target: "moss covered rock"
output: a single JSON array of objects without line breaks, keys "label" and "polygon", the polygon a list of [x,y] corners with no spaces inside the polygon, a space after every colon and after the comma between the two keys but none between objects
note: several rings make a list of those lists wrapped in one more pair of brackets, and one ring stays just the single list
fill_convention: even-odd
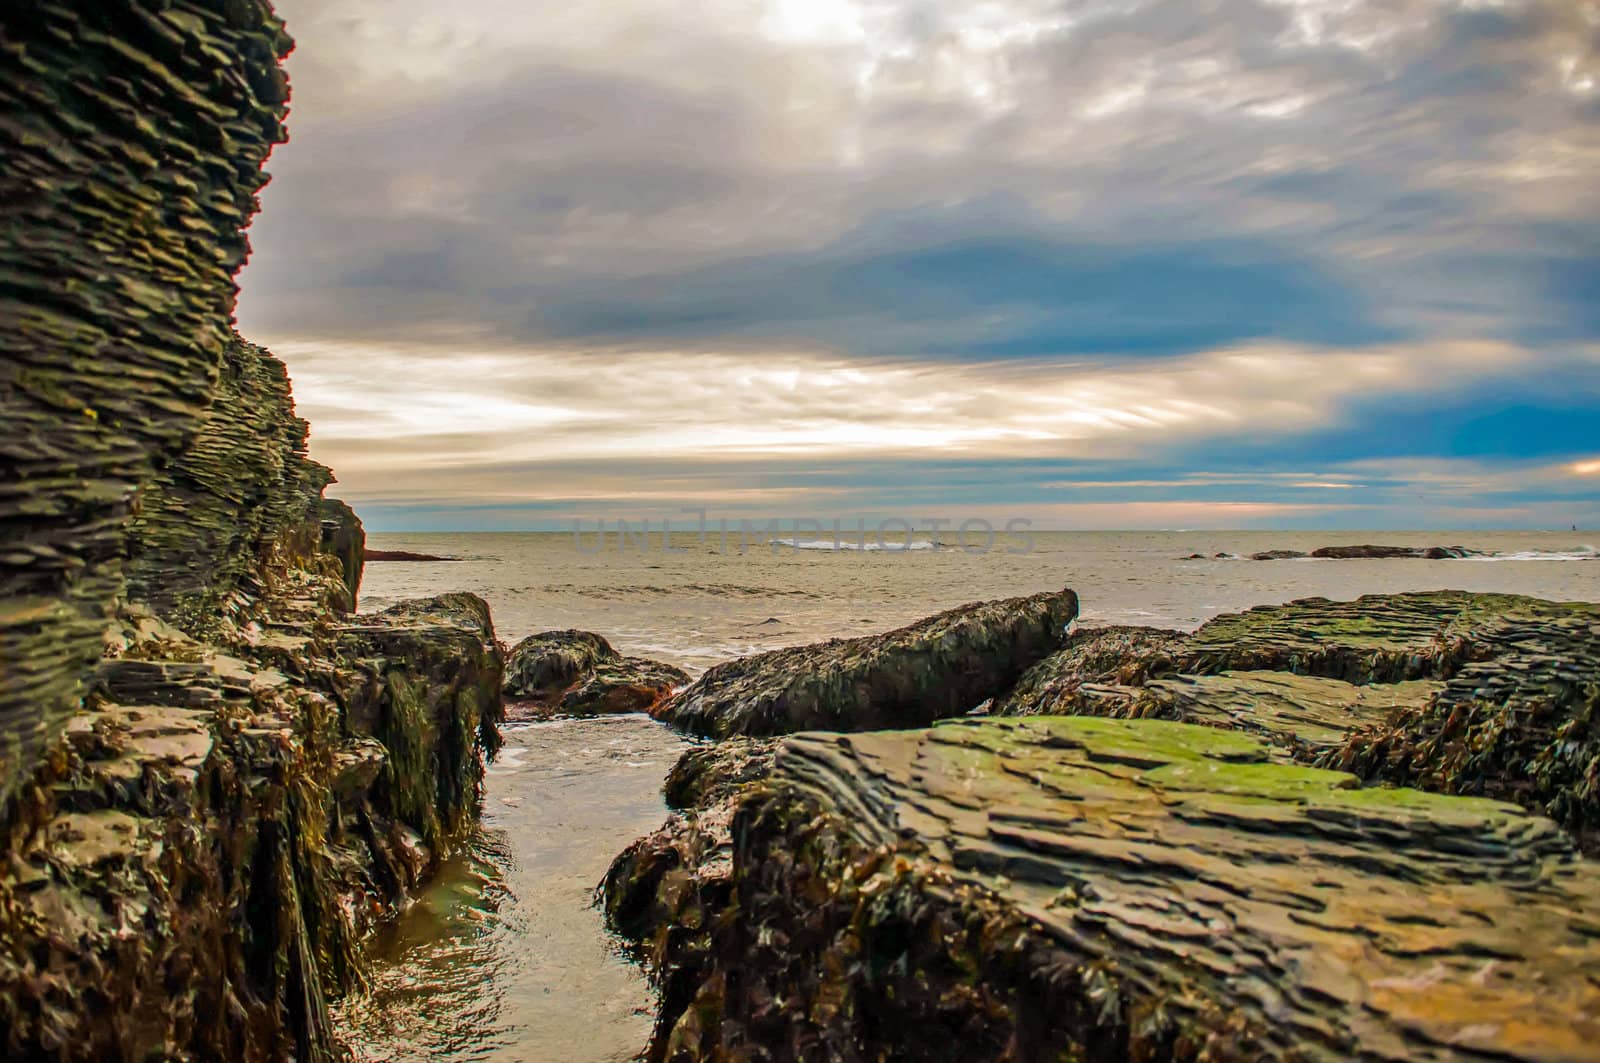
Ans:
[{"label": "moss covered rock", "polygon": [[[733,817],[726,871],[696,893],[680,866],[653,870],[654,893],[632,895],[631,925],[664,993],[653,1059],[829,1057],[948,1059],[1475,1059],[1582,1059],[1591,1049],[1600,999],[1597,878],[1553,823],[1501,802],[1363,787],[1349,774],[1273,762],[1270,745],[1249,735],[1164,721],[1046,718],[952,722],[924,731],[798,736],[782,743],[766,781],[749,786]],[[691,865],[693,851],[656,858]]]}]

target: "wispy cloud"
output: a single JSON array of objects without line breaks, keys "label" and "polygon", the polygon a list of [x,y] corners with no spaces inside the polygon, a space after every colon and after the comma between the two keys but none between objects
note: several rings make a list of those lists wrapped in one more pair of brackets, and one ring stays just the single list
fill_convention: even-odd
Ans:
[{"label": "wispy cloud", "polygon": [[277,0],[294,34],[292,141],[275,155],[240,304],[240,327],[287,357],[320,453],[355,496],[546,502],[673,495],[627,466],[671,461],[694,484],[758,505],[792,461],[809,460],[835,477],[790,487],[848,497],[874,459],[891,456],[911,492],[918,460],[1036,462],[1010,485],[1011,499],[1036,498],[1058,461],[1115,463],[1092,491],[1223,491],[1222,476],[1264,506],[1338,495],[1345,505],[1423,506],[1429,482],[1365,477],[1357,463],[1463,461],[1475,470],[1449,490],[1545,513],[1495,478],[1508,469],[1568,469],[1520,483],[1561,507],[1592,482],[1592,420],[1600,411],[1600,185],[1600,6],[1591,0],[1139,0],[1000,0],[972,5],[903,0],[713,0],[690,6],[616,0],[535,9],[515,0]]}]

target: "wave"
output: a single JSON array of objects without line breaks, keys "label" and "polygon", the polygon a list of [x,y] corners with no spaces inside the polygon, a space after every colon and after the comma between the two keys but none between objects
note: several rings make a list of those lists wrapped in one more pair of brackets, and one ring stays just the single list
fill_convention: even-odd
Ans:
[{"label": "wave", "polygon": [[1568,550],[1536,550],[1492,552],[1460,559],[1468,561],[1487,562],[1518,561],[1589,561],[1600,560],[1600,549],[1589,545],[1580,545]]},{"label": "wave", "polygon": [[939,544],[926,540],[917,540],[909,542],[895,541],[883,541],[853,542],[844,540],[822,539],[801,540],[796,537],[771,539],[767,541],[769,545],[789,547],[800,550],[875,552],[879,551],[902,552],[939,549]]}]

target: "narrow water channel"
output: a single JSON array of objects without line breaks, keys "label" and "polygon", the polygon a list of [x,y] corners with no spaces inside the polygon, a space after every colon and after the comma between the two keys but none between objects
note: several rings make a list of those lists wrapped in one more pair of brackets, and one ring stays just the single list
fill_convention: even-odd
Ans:
[{"label": "narrow water channel", "polygon": [[591,891],[616,853],[663,820],[660,782],[684,746],[681,737],[641,715],[509,725],[502,752],[489,771],[483,824],[466,850],[446,866],[428,891],[374,943],[372,991],[336,1008],[336,1021],[358,1058],[375,1061],[468,1060],[578,1063],[631,1060],[646,1043],[652,1002],[641,973],[621,956],[591,905]]}]

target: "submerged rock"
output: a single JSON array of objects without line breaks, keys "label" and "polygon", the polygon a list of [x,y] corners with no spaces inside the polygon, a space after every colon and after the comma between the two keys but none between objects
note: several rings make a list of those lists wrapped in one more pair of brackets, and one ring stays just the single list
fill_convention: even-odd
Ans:
[{"label": "submerged rock", "polygon": [[1075,593],[1064,591],[963,606],[881,635],[834,640],[743,657],[712,667],[689,687],[661,705],[656,716],[691,733],[720,737],[773,735],[811,728],[851,731],[900,726],[920,726],[939,718],[961,714],[1009,688],[1026,669],[1062,646],[1079,607]]},{"label": "submerged rock", "polygon": [[681,867],[657,874],[651,904],[635,907],[632,928],[664,994],[652,1059],[710,1059],[757,1046],[765,1058],[876,1059],[889,1044],[900,1059],[1194,1058],[1575,1059],[1591,1051],[1600,996],[1599,880],[1551,823],[1499,802],[1359,787],[1353,775],[1272,763],[1269,746],[1247,735],[1166,722],[1055,718],[949,722],[930,730],[856,735],[801,735],[782,742],[767,780],[749,789],[734,818],[727,866],[715,889],[687,890]]}]

